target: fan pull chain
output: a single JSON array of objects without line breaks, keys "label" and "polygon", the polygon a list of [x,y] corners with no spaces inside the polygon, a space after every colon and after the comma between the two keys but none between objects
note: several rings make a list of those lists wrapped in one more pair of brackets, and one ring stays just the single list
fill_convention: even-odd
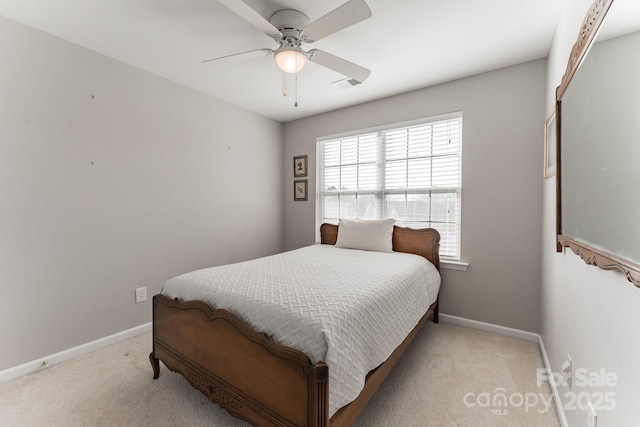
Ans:
[{"label": "fan pull chain", "polygon": [[285,73],[286,72],[282,71],[282,96],[285,97],[287,96],[286,90],[286,86]]},{"label": "fan pull chain", "polygon": [[[298,107],[297,97],[298,93],[298,72],[296,72],[295,75],[295,83],[294,94],[295,100],[294,107]],[[297,61],[297,56],[296,58],[296,63]]]},{"label": "fan pull chain", "polygon": [[[296,71],[295,76],[294,96],[295,98],[294,107],[298,107],[297,97],[298,79],[298,74]],[[286,75],[284,71],[282,73],[282,95],[283,97],[287,97],[286,84]],[[297,62],[297,57],[296,60]]]},{"label": "fan pull chain", "polygon": [[[294,107],[298,107],[297,97],[298,91],[298,71],[296,71],[295,76],[294,96],[295,100]],[[295,59],[296,70],[298,70],[298,54],[297,56],[296,54]]]}]

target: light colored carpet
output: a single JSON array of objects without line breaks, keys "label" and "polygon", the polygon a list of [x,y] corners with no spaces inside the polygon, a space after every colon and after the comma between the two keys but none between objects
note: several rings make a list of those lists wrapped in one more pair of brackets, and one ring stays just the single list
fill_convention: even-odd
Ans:
[{"label": "light colored carpet", "polygon": [[[539,387],[536,383],[536,370],[543,365],[537,344],[445,323],[435,324],[429,321],[356,422],[358,427],[371,426],[560,426],[553,403],[546,407],[542,400],[550,403],[550,391],[546,382]],[[160,378],[154,381],[148,357],[151,347],[151,334],[146,333],[127,340],[0,385],[0,425],[7,426],[220,426],[239,427],[247,424],[230,416],[191,387],[179,374],[171,373],[162,364]]]}]

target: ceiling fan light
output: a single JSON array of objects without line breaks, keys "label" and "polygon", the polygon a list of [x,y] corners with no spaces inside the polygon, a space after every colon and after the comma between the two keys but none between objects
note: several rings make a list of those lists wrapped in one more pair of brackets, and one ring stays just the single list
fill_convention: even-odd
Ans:
[{"label": "ceiling fan light", "polygon": [[299,51],[291,48],[278,51],[275,55],[274,60],[280,69],[285,72],[290,73],[297,73],[303,68],[306,63],[306,57]]}]

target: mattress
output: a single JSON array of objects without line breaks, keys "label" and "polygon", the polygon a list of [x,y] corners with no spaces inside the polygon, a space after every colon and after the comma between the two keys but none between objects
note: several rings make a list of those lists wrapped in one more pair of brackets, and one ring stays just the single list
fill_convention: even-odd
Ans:
[{"label": "mattress", "polygon": [[434,265],[421,256],[397,252],[387,253],[338,248],[319,244],[250,261],[198,270],[175,277],[166,282],[161,293],[171,298],[206,301],[214,309],[223,308],[233,313],[258,332],[266,333],[276,342],[303,351],[313,362],[324,361],[329,365],[329,412],[331,416],[340,408],[355,399],[363,388],[366,374],[384,361],[411,331],[437,297],[440,285],[440,275]]}]

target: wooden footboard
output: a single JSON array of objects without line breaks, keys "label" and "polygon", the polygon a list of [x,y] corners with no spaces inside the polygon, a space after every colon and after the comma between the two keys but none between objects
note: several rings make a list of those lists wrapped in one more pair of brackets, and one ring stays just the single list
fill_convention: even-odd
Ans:
[{"label": "wooden footboard", "polygon": [[410,334],[385,362],[369,374],[364,388],[356,400],[338,411],[329,420],[328,387],[328,367],[323,361],[313,365],[305,354],[295,349],[275,343],[264,334],[258,333],[228,311],[211,309],[209,305],[201,301],[185,301],[173,300],[160,294],[153,297],[153,352],[149,355],[156,379],[159,375],[160,359],[170,370],[180,373],[198,390],[233,415],[257,426],[348,426],[352,424],[427,320],[430,313],[437,311],[437,300],[430,308]]}]

